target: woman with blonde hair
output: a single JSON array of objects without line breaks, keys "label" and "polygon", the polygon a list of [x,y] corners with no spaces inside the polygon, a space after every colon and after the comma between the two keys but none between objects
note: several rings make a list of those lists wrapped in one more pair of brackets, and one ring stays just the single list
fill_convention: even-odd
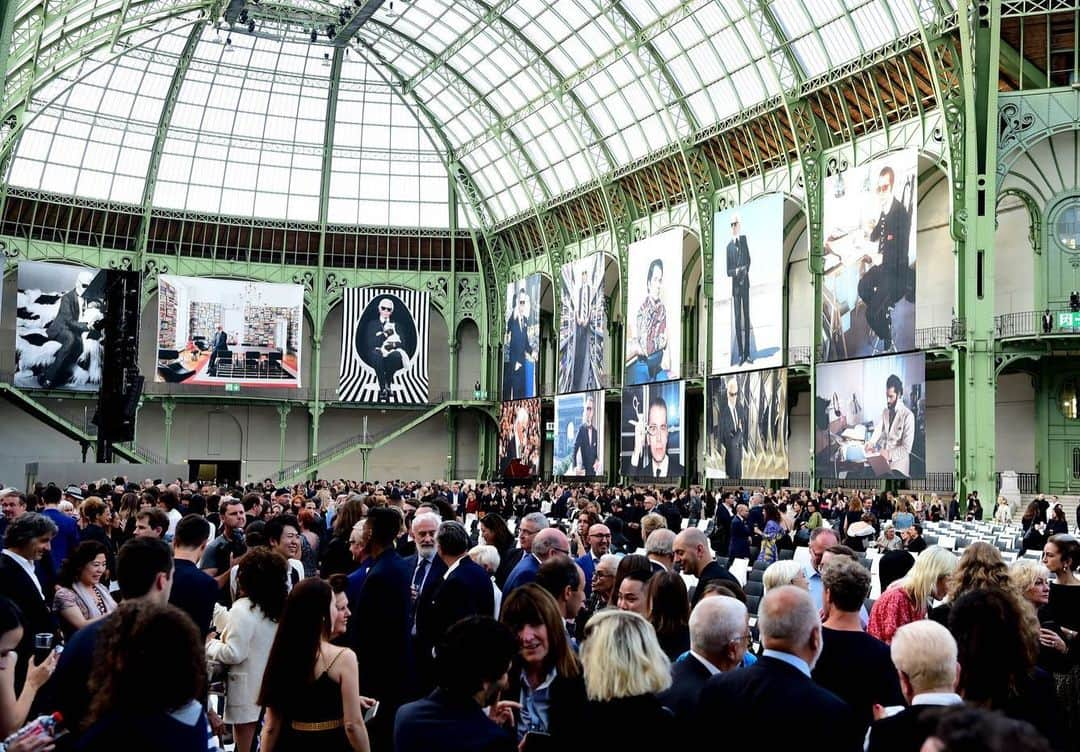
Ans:
[{"label": "woman with blonde hair", "polygon": [[944,598],[948,590],[949,578],[957,568],[957,558],[953,553],[939,546],[931,546],[921,553],[909,574],[891,585],[874,604],[870,614],[867,632],[889,645],[897,629],[905,624],[926,618],[931,601]]},{"label": "woman with blonde hair", "polygon": [[999,496],[997,502],[997,506],[994,513],[994,521],[1001,524],[1010,524],[1012,521],[1012,511],[1008,499],[1003,496]]},{"label": "woman with blonde hair", "polygon": [[762,579],[765,593],[774,588],[786,585],[794,585],[808,591],[809,586],[803,566],[793,560],[782,560],[773,563],[765,570]]},{"label": "woman with blonde hair", "polygon": [[583,725],[578,740],[580,749],[662,749],[668,747],[679,732],[674,717],[655,696],[671,685],[670,663],[661,648],[652,625],[641,616],[632,612],[609,609],[594,614],[586,626],[582,654],[587,702],[583,714],[590,722]]}]

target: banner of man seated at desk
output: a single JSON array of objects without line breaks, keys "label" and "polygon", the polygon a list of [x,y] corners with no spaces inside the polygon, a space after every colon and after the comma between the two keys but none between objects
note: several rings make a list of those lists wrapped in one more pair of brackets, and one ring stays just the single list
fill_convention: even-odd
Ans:
[{"label": "banner of man seated at desk", "polygon": [[817,477],[845,479],[850,478],[925,478],[926,409],[925,353],[886,356],[819,365],[816,374],[815,464]]},{"label": "banner of man seated at desk", "polygon": [[396,287],[346,288],[343,298],[342,343],[338,395],[344,401],[386,404],[426,404],[429,398],[428,349],[430,296],[428,292]]},{"label": "banner of man seated at desk", "polygon": [[783,252],[784,196],[772,193],[715,215],[713,266],[713,373],[723,373],[738,369],[775,367],[783,364],[783,283],[785,270]]},{"label": "banner of man seated at desk", "polygon": [[912,149],[889,154],[865,164],[853,166],[826,178],[823,203],[824,271],[821,320],[824,361],[835,361],[914,349],[915,335],[917,155]]},{"label": "banner of man seated at desk", "polygon": [[553,477],[603,478],[605,471],[605,427],[604,390],[596,390],[564,395],[555,397],[555,433],[554,438]]},{"label": "banner of man seated at desk", "polygon": [[158,352],[155,381],[223,387],[227,384],[297,388],[301,386],[301,336],[303,317],[303,288],[299,285],[168,275],[158,275]]},{"label": "banner of man seated at desk", "polygon": [[542,437],[540,431],[540,398],[527,399],[502,402],[500,408],[498,443],[498,453],[500,472],[505,477],[539,476]]},{"label": "banner of man seated at desk", "polygon": [[705,458],[705,473],[707,478],[732,479],[762,479],[787,478],[789,470],[787,388],[787,369],[781,368],[721,375],[709,378],[707,384],[707,432]]},{"label": "banner of man seated at desk", "polygon": [[661,481],[678,482],[685,473],[685,442],[682,430],[684,423],[685,381],[670,381],[666,382],[623,387],[622,393],[620,451],[621,471],[624,476],[648,478]]}]

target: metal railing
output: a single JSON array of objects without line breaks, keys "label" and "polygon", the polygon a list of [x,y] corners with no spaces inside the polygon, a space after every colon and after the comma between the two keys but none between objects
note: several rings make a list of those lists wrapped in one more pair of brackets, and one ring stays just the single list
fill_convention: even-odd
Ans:
[{"label": "metal railing", "polygon": [[922,350],[947,347],[953,340],[953,328],[950,324],[945,326],[940,326],[917,329],[915,333],[915,348]]},{"label": "metal railing", "polygon": [[804,365],[809,365],[811,361],[811,346],[796,346],[787,349],[787,366]]},{"label": "metal railing", "polygon": [[686,362],[681,364],[681,373],[680,377],[685,379],[692,378],[701,378],[706,376],[708,370],[705,361],[696,361],[694,362]]},{"label": "metal railing", "polygon": [[[1019,490],[1021,494],[1035,494],[1039,493],[1039,473],[1027,473],[1017,472],[1017,479]],[[1002,485],[1002,476],[1001,472],[995,473],[996,485],[996,492],[1000,493]]]},{"label": "metal railing", "polygon": [[916,491],[953,493],[956,489],[955,475],[951,472],[927,472],[925,479],[909,479],[903,483],[903,487],[907,490]]},{"label": "metal railing", "polygon": [[810,484],[810,474],[806,471],[797,471],[795,472],[790,472],[788,478],[788,486],[793,488],[808,489]]},{"label": "metal railing", "polygon": [[[994,317],[995,325],[995,335],[1000,338],[1045,335],[1080,335],[1080,315],[1075,318],[1072,309],[1049,309],[1042,311],[1024,311],[1001,314]],[[1049,322],[1043,321],[1047,311],[1050,315]]]}]

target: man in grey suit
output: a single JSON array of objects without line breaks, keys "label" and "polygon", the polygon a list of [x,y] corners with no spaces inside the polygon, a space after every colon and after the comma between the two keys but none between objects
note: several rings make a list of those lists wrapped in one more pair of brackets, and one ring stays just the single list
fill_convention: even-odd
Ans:
[{"label": "man in grey suit", "polygon": [[217,376],[217,360],[221,355],[228,354],[228,349],[227,336],[220,323],[215,326],[215,333],[212,340],[210,357],[208,365],[208,375],[213,376]]},{"label": "man in grey suit", "polygon": [[750,348],[749,287],[748,271],[751,262],[746,237],[741,234],[741,217],[736,213],[731,219],[731,237],[726,247],[726,270],[731,282],[734,326],[739,357],[738,366],[753,361]]}]

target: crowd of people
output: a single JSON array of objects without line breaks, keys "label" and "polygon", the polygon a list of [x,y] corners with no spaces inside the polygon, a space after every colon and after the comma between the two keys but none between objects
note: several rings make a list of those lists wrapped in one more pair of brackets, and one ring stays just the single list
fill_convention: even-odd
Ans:
[{"label": "crowd of people", "polygon": [[[975,541],[957,555],[922,538],[923,521],[961,518],[957,500],[920,499],[886,492],[668,489],[556,484],[509,488],[495,484],[317,481],[279,489],[270,480],[240,488],[201,483],[116,480],[112,482],[0,490],[0,740],[37,715],[56,713],[66,734],[11,741],[4,752],[68,749],[252,750],[499,751],[643,750],[702,739],[702,733],[746,743],[789,735],[802,748],[826,750],[1076,750],[1080,741],[1080,542],[1064,528],[1045,536],[1041,560],[1022,558],[1008,565],[994,545]],[[1028,526],[1044,526],[1059,516],[1045,499]],[[741,558],[750,570],[745,582],[728,568]],[[872,574],[866,554],[881,556]]]}]

